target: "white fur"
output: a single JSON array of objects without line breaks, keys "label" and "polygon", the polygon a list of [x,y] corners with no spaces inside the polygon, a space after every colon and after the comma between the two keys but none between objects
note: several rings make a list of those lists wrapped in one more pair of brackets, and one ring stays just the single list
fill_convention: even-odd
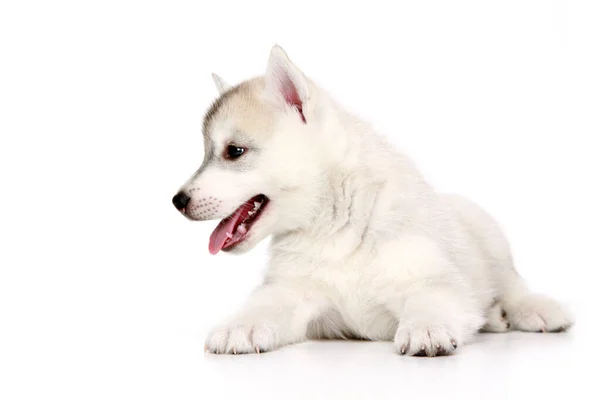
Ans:
[{"label": "white fur", "polygon": [[230,86],[225,80],[215,73],[212,74],[212,75],[214,83],[218,90],[219,94],[222,94],[231,88],[231,84]]},{"label": "white fur", "polygon": [[[362,121],[342,110],[325,91],[316,86],[290,61],[284,51],[276,46],[272,51],[265,76],[242,83],[217,112],[206,136],[215,154],[182,189],[191,197],[189,209],[198,209],[210,196],[216,204],[210,213],[187,215],[198,220],[226,217],[248,198],[261,193],[267,195],[271,201],[245,241],[231,251],[240,253],[250,249],[267,236],[272,235],[269,264],[264,281],[241,310],[210,333],[205,348],[215,353],[261,352],[313,338],[358,338],[374,340],[393,340],[399,354],[448,355],[482,329],[501,333],[511,328],[530,331],[564,330],[573,324],[573,318],[552,299],[531,294],[514,268],[508,244],[494,220],[475,204],[461,197],[434,192],[409,160],[395,150]],[[250,149],[235,165],[217,159],[231,140],[240,141]],[[289,78],[302,102],[301,110],[285,102],[281,85]],[[229,90],[220,78],[214,78],[220,92]],[[307,118],[303,123],[299,111]]]}]

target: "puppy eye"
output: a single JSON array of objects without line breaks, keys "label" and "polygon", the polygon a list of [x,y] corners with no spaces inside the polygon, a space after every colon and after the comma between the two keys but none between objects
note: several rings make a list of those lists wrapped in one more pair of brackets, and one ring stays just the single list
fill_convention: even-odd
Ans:
[{"label": "puppy eye", "polygon": [[242,155],[243,155],[246,150],[246,148],[233,145],[229,145],[226,150],[226,158],[231,159],[236,159]]}]

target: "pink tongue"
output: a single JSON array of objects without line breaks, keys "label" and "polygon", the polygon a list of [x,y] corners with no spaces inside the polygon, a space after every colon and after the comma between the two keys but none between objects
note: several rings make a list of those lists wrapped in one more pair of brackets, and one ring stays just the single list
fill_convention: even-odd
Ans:
[{"label": "pink tongue", "polygon": [[209,252],[213,255],[217,254],[223,247],[227,239],[227,233],[232,234],[236,224],[238,218],[229,218],[221,221],[212,233],[210,237],[209,244]]},{"label": "pink tongue", "polygon": [[247,217],[249,211],[253,210],[254,206],[253,199],[251,199],[238,208],[231,216],[222,220],[211,234],[209,242],[209,252],[214,255],[218,253],[224,246],[228,238],[227,234],[230,234],[233,238],[236,242],[242,235],[238,234],[234,235],[234,231],[239,223]]}]

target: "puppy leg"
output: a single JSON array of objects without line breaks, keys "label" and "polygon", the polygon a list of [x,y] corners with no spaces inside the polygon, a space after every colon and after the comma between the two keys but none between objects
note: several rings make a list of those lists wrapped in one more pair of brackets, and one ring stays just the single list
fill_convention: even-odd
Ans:
[{"label": "puppy leg", "polygon": [[375,261],[385,270],[386,282],[392,281],[380,290],[380,300],[397,319],[398,325],[394,339],[397,351],[403,355],[427,355],[432,356],[452,353],[459,346],[466,342],[484,323],[484,307],[480,305],[476,292],[438,244],[426,237],[418,236],[403,236],[382,249],[380,258]]},{"label": "puppy leg", "polygon": [[555,300],[547,296],[527,292],[524,294],[506,299],[504,305],[510,321],[515,330],[538,332],[560,332],[569,329],[574,323],[574,319],[570,312],[561,304]]},{"label": "puppy leg", "polygon": [[269,283],[258,288],[251,296],[241,311],[224,323],[212,330],[209,334],[205,344],[205,349],[210,352],[220,354],[232,354],[255,353],[270,351],[287,344],[306,340],[307,325],[324,307],[324,302],[298,285],[284,285],[276,283]]},{"label": "puppy leg", "polygon": [[404,310],[399,319],[399,323],[394,340],[396,348],[401,355],[434,356],[451,354],[461,345],[470,339],[477,331],[483,322],[482,316],[452,291],[445,288],[438,288],[433,287],[408,296],[404,304]]},{"label": "puppy leg", "polygon": [[473,336],[484,322],[484,318],[469,299],[462,297],[459,290],[445,285],[427,285],[407,295],[404,301],[403,309],[398,316],[399,322],[394,341],[397,350],[401,355],[430,356],[449,355]]}]

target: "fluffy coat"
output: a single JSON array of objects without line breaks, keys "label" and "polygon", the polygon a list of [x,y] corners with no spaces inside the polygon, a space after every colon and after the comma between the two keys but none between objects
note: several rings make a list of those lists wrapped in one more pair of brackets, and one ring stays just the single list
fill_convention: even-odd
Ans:
[{"label": "fluffy coat", "polygon": [[[352,338],[393,341],[399,355],[450,355],[480,330],[503,332],[513,329],[537,332],[566,330],[574,320],[562,306],[550,298],[529,292],[513,265],[508,243],[495,221],[476,204],[460,196],[436,193],[408,158],[398,152],[364,122],[340,108],[328,94],[306,77],[290,60],[279,46],[272,49],[265,75],[231,87],[215,74],[214,78],[221,95],[206,115],[204,129],[206,155],[201,167],[180,190],[190,199],[182,213],[194,220],[229,218],[247,199],[262,193],[270,200],[241,243],[228,250],[237,253],[246,252],[268,236],[272,236],[269,263],[264,280],[240,310],[209,333],[205,348],[212,353],[241,353],[269,351],[285,345],[315,338]],[[230,160],[223,155],[232,144],[247,149],[239,159]]]}]

